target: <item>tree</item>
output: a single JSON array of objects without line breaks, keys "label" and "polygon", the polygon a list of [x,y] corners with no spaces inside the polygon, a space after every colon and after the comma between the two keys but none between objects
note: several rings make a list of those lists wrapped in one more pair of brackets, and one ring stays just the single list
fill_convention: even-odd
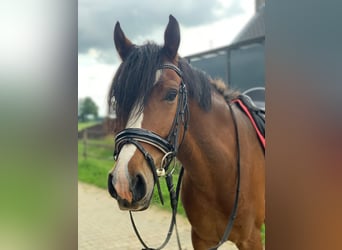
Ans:
[{"label": "tree", "polygon": [[93,115],[96,119],[98,115],[98,107],[95,103],[90,97],[85,97],[87,98],[81,99],[79,101],[79,116],[82,122],[83,121],[87,121],[89,115]]}]

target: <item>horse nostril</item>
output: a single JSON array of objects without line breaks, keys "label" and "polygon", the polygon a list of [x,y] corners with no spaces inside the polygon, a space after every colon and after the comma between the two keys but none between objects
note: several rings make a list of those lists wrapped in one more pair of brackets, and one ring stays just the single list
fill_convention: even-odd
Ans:
[{"label": "horse nostril", "polygon": [[145,195],[146,193],[146,183],[142,175],[138,174],[133,180],[132,183],[132,189],[133,197],[133,201],[138,201],[142,199]]},{"label": "horse nostril", "polygon": [[113,177],[110,173],[108,176],[108,181],[107,186],[108,184],[108,190],[111,196],[115,199],[117,199],[118,196],[116,191],[114,187],[114,185],[112,181],[113,179]]}]

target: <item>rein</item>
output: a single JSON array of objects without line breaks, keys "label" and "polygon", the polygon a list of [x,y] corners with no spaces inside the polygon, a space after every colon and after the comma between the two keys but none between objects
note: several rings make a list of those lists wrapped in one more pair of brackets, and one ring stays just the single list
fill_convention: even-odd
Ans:
[{"label": "rein", "polygon": [[235,133],[237,148],[237,182],[235,198],[233,210],[231,214],[230,215],[229,220],[224,233],[219,243],[215,246],[209,249],[210,250],[215,250],[219,248],[224,242],[228,240],[229,235],[232,229],[234,221],[235,220],[238,206],[238,202],[240,190],[240,143],[239,139],[238,128],[235,113],[234,113],[230,103],[228,103],[228,106],[233,119]]},{"label": "rein", "polygon": [[[139,128],[127,128],[118,133],[115,139],[114,159],[117,160],[119,154],[124,145],[129,144],[134,144],[143,155],[148,164],[153,175],[154,181],[157,186],[159,198],[164,206],[164,202],[160,186],[159,177],[165,176],[167,185],[169,191],[172,210],[172,217],[168,233],[164,242],[161,246],[154,249],[162,249],[168,242],[172,234],[173,228],[176,225],[177,241],[180,250],[181,248],[176,222],[176,216],[181,182],[184,170],[182,166],[181,168],[176,189],[175,191],[172,179],[172,175],[174,168],[169,169],[169,165],[176,156],[180,147],[184,140],[187,129],[189,117],[189,111],[187,99],[187,90],[182,77],[182,73],[179,68],[172,64],[162,64],[159,69],[170,69],[176,72],[181,79],[179,90],[179,95],[176,112],[170,131],[166,139],[162,138],[157,134],[147,130]],[[153,146],[161,151],[164,155],[161,162],[161,165],[157,168],[153,159],[149,152],[147,152],[141,143],[146,143]],[[147,246],[141,237],[134,222],[131,210],[130,212],[130,216],[133,228],[138,238],[146,250],[153,249]],[[181,121],[183,124],[183,134],[180,143],[178,143],[180,130],[179,127]]]}]

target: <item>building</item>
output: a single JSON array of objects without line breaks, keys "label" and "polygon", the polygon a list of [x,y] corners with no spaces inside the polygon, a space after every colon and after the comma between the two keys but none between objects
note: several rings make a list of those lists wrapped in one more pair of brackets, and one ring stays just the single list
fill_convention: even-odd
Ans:
[{"label": "building", "polygon": [[[233,41],[230,45],[223,47],[188,56],[186,57],[190,63],[197,68],[201,69],[208,73],[213,78],[218,77],[223,79],[229,86],[242,92],[252,88],[265,87],[265,21],[264,23],[265,2],[261,0],[256,0],[256,10],[255,14]],[[260,92],[255,92],[256,97],[253,97],[256,101],[265,103],[265,98],[264,91]]]}]

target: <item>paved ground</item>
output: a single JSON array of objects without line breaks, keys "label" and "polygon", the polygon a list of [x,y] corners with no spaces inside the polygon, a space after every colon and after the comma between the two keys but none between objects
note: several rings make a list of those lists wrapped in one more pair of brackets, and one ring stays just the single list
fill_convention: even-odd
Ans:
[{"label": "paved ground", "polygon": [[[78,250],[97,250],[116,249],[133,250],[141,249],[142,247],[133,230],[130,221],[128,212],[119,210],[116,203],[109,195],[106,190],[100,189],[91,185],[80,183],[78,185]],[[144,240],[151,247],[158,247],[165,238],[170,222],[170,213],[155,207],[152,207],[142,212],[135,213],[135,220]],[[193,249],[191,244],[190,233],[190,223],[184,218],[177,215],[177,221],[180,238],[183,250],[188,250]],[[164,249],[169,250],[178,249],[176,237],[174,232],[168,244]],[[235,248],[227,247],[223,249],[237,249]]]}]

